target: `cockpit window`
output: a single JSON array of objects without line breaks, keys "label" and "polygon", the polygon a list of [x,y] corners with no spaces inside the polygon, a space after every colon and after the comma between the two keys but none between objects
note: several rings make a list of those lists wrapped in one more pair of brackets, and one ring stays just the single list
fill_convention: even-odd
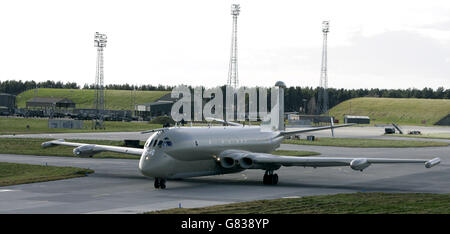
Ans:
[{"label": "cockpit window", "polygon": [[170,146],[168,147],[172,146],[172,143],[168,137],[165,137],[164,140],[164,146]]},{"label": "cockpit window", "polygon": [[164,139],[153,139],[149,142],[147,142],[149,148],[150,147],[154,147],[158,146],[159,148],[164,147],[171,147],[173,144],[171,140],[167,137],[162,138]]}]

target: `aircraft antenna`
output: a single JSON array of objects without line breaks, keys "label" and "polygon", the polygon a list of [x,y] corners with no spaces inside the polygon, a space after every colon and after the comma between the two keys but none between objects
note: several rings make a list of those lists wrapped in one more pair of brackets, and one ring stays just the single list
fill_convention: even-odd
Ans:
[{"label": "aircraft antenna", "polygon": [[329,21],[322,21],[323,42],[322,61],[321,68],[320,83],[319,87],[318,100],[318,107],[319,114],[323,114],[328,112],[328,93],[327,89],[328,87],[327,66],[327,35],[329,31]]},{"label": "aircraft antenna", "polygon": [[230,56],[229,69],[227,85],[237,88],[239,84],[238,78],[238,74],[237,53],[237,19],[239,15],[240,11],[240,5],[238,4],[232,4],[231,9],[231,14],[233,18],[232,29],[231,51]]},{"label": "aircraft antenna", "polygon": [[107,38],[106,34],[102,34],[96,31],[94,39],[94,45],[97,49],[97,57],[96,72],[95,89],[95,93],[94,102],[96,113],[96,118],[94,119],[92,128],[97,129],[104,129],[103,121],[104,119],[104,111],[105,107],[104,98],[104,78],[103,65],[104,67],[103,60],[103,51],[106,46]]}]

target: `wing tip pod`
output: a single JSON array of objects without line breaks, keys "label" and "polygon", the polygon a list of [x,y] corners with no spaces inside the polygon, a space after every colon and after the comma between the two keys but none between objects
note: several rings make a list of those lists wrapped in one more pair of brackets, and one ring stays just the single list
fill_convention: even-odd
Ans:
[{"label": "wing tip pod", "polygon": [[435,158],[434,158],[426,162],[425,161],[425,166],[426,168],[430,168],[439,164],[440,164],[440,159],[441,158],[437,157]]}]

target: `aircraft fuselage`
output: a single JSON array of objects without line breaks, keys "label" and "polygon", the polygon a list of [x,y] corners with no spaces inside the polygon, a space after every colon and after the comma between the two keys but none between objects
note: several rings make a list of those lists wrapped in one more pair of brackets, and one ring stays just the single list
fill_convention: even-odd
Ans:
[{"label": "aircraft fuselage", "polygon": [[142,174],[150,177],[173,178],[178,178],[233,173],[245,170],[241,168],[231,168],[227,169],[222,167],[217,159],[221,152],[231,149],[263,153],[270,153],[280,146],[281,141],[284,139],[277,131],[262,132],[260,127],[255,127],[248,126],[244,127],[190,127],[186,128],[182,127],[176,127],[154,133],[147,141],[144,147],[144,152],[141,157],[139,164],[139,169]]}]

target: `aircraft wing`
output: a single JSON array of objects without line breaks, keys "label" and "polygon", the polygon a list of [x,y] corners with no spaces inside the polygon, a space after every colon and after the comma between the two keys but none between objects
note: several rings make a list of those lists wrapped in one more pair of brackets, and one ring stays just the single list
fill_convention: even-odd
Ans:
[{"label": "aircraft wing", "polygon": [[293,166],[316,167],[346,166],[350,166],[352,169],[361,171],[372,164],[412,163],[422,163],[426,168],[430,168],[440,163],[440,158],[428,159],[405,159],[383,158],[363,158],[365,157],[355,158],[329,157],[306,157],[284,156],[280,156],[263,153],[255,153],[246,151],[234,150],[228,150],[223,152],[220,156],[221,165],[226,168],[232,166],[238,166],[232,163],[240,164],[237,165],[245,169],[263,169],[278,168],[281,166]]},{"label": "aircraft wing", "polygon": [[309,128],[297,130],[291,131],[281,131],[280,134],[281,135],[287,136],[302,133],[316,131],[322,130],[331,129],[337,128],[351,126],[356,124],[352,123],[353,124],[350,124],[334,125],[328,126],[312,128]]},{"label": "aircraft wing", "polygon": [[73,151],[76,156],[92,156],[95,154],[106,151],[120,153],[136,155],[142,155],[144,149],[127,147],[122,147],[105,145],[91,144],[71,142],[67,142],[62,139],[58,139],[60,140],[55,140],[42,143],[42,147],[45,148],[58,145],[62,145],[76,147]]}]

